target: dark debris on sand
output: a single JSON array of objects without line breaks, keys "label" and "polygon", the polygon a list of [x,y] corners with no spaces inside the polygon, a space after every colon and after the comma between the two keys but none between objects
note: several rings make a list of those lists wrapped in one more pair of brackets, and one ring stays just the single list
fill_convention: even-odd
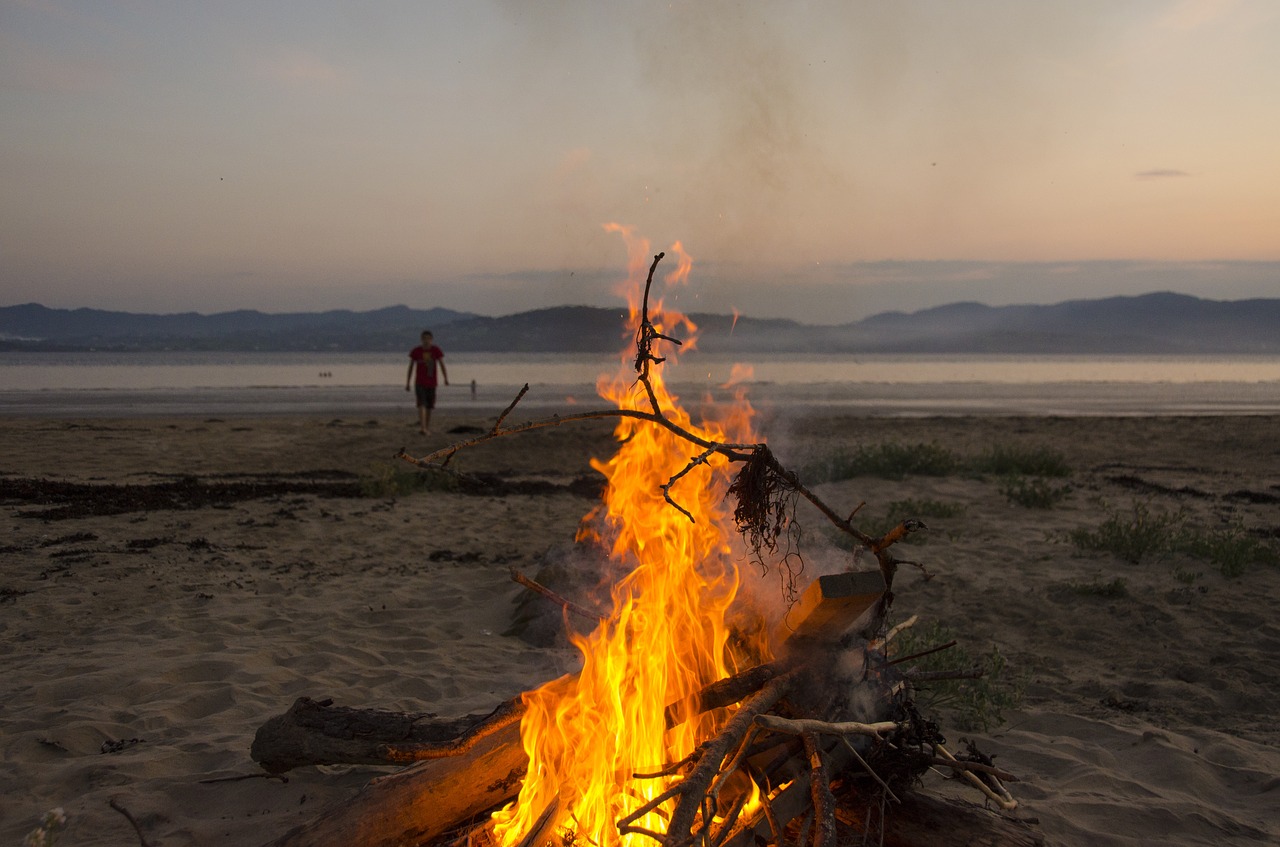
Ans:
[{"label": "dark debris on sand", "polygon": [[[44,479],[0,478],[0,504],[36,506],[16,513],[18,517],[51,521],[149,511],[172,510],[178,511],[223,506],[242,501],[276,498],[288,495],[308,495],[324,498],[361,498],[369,496],[356,476],[340,472],[306,475],[294,473],[277,476],[259,474],[233,481],[205,481],[195,477],[187,477],[151,484],[76,483]],[[604,480],[597,476],[580,476],[565,484],[536,480],[511,480],[499,475],[482,474],[463,476],[456,489],[459,493],[478,496],[545,495],[564,493],[590,498],[599,498]]]},{"label": "dark debris on sand", "polygon": [[18,512],[19,517],[55,520],[159,510],[188,510],[285,495],[313,495],[323,497],[362,497],[361,485],[357,480],[309,480],[258,479],[235,482],[204,482],[193,476],[154,484],[94,484],[63,482],[44,479],[0,479],[0,502],[27,504],[42,507]]}]

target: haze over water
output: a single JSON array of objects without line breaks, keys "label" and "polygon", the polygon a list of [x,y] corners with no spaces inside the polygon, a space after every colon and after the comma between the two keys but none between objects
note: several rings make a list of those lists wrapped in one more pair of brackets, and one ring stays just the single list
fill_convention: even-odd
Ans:
[{"label": "haze over water", "polygon": [[[779,355],[743,362],[741,357],[693,352],[667,365],[667,379],[684,398],[729,396],[733,380],[746,384],[756,406],[782,414],[790,406],[831,406],[889,415],[966,414],[1227,414],[1280,412],[1280,357],[991,356]],[[412,410],[403,388],[407,359],[384,353],[301,354],[205,353],[64,354],[0,354],[0,414],[67,417],[184,414],[370,414]],[[440,388],[440,407],[490,416],[506,405],[525,381],[532,387],[520,407],[550,411],[598,407],[594,387],[597,375],[616,368],[617,355],[468,353],[447,357],[451,386]],[[751,365],[750,375],[743,377],[739,364]]]}]

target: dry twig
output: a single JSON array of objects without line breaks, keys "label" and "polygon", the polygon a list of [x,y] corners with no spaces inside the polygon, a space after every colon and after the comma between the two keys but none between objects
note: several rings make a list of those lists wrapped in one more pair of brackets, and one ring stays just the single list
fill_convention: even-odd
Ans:
[{"label": "dry twig", "polygon": [[143,833],[139,823],[133,815],[122,805],[118,803],[116,799],[113,798],[108,801],[110,807],[124,816],[131,825],[138,837],[141,847],[153,847]]},{"label": "dry twig", "polygon": [[560,605],[565,610],[576,614],[597,624],[604,621],[605,617],[593,612],[547,588],[518,571],[515,567],[511,567],[510,572],[512,580],[525,587],[547,598]]}]

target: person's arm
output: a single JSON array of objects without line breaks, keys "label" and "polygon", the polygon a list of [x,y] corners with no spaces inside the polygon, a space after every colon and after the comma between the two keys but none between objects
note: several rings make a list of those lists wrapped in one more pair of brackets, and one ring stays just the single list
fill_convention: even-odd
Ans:
[{"label": "person's arm", "polygon": [[446,368],[444,363],[443,356],[438,361],[439,368],[445,385],[449,385],[449,381]]},{"label": "person's arm", "polygon": [[411,383],[416,362],[411,359],[408,368],[406,379],[406,384],[405,391],[411,391]]}]

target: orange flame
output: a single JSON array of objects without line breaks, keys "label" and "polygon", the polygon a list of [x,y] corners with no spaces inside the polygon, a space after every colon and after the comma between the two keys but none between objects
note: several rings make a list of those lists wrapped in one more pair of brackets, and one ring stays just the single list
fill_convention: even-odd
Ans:
[{"label": "orange flame", "polygon": [[[572,637],[584,660],[581,674],[557,680],[525,695],[527,710],[521,726],[522,743],[531,763],[517,802],[495,815],[495,838],[508,847],[524,839],[547,808],[556,808],[557,829],[544,834],[543,841],[572,832],[578,844],[603,846],[630,844],[635,835],[620,836],[616,823],[671,786],[671,778],[633,778],[688,756],[725,718],[705,715],[667,730],[664,717],[667,705],[690,704],[703,687],[732,673],[726,614],[740,585],[730,548],[731,514],[723,502],[731,475],[727,461],[715,455],[687,472],[671,488],[671,497],[695,518],[691,521],[663,499],[663,486],[687,468],[697,449],[659,424],[623,417],[614,432],[621,446],[611,460],[592,463],[609,481],[603,503],[585,518],[580,536],[600,541],[629,573],[612,588],[613,613],[592,634]],[[710,441],[753,442],[751,406],[742,399],[719,420],[694,422],[663,382],[661,367],[653,367],[649,379],[663,413],[677,425]],[[597,386],[602,396],[622,409],[653,411],[634,371],[634,350],[626,350],[617,376],[602,376]],[[631,338],[639,325],[650,244],[625,227],[610,223],[607,230],[622,233],[628,247]],[[678,336],[696,327],[651,293],[648,314],[659,333]],[[665,279],[667,286],[684,283],[693,262],[678,243],[672,249],[678,265]],[[662,833],[674,801],[637,821],[636,826]],[[671,345],[661,341],[660,356],[667,356]]]},{"label": "orange flame", "polygon": [[752,365],[743,363],[736,363],[732,365],[730,375],[727,381],[720,386],[722,388],[730,388],[748,382],[754,378],[754,368]]}]

